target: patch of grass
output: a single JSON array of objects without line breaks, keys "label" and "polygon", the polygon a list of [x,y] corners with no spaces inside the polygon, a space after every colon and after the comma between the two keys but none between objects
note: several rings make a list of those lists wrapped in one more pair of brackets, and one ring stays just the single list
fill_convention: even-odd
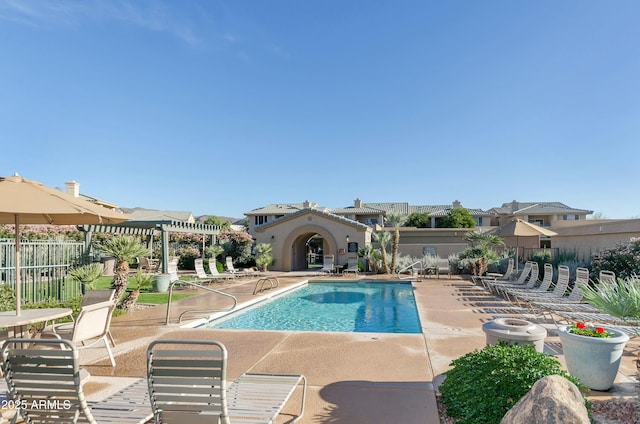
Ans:
[{"label": "patch of grass", "polygon": [[[168,299],[168,293],[141,293],[138,299],[138,303],[153,304],[166,304]],[[196,295],[196,293],[173,293],[172,297],[172,301],[180,300],[181,299],[191,297]]]}]

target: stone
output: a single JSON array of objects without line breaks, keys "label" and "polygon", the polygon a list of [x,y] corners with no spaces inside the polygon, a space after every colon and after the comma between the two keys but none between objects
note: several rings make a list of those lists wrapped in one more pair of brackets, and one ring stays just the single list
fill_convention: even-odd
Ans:
[{"label": "stone", "polygon": [[500,424],[554,424],[558,423],[567,424],[590,424],[588,413],[584,400],[577,386],[562,376],[556,375],[550,375],[537,381],[526,395],[521,398],[505,415]]}]

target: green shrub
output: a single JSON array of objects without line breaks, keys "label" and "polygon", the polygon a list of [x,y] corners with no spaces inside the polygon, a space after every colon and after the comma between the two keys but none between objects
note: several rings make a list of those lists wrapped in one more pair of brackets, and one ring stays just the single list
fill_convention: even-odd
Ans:
[{"label": "green shrub", "polygon": [[633,238],[627,243],[619,244],[611,248],[603,249],[592,256],[591,261],[592,265],[591,272],[591,278],[595,280],[601,270],[607,270],[615,272],[616,276],[622,278],[631,278],[640,273],[640,238]]},{"label": "green shrub", "polygon": [[176,252],[176,256],[179,256],[178,268],[185,270],[195,270],[195,259],[201,258],[201,254],[198,248],[188,246],[190,247],[183,247],[179,248]]},{"label": "green shrub", "polygon": [[12,288],[7,284],[0,284],[0,311],[8,311],[16,309],[16,299],[15,294]]},{"label": "green shrub", "polygon": [[476,424],[499,423],[508,410],[523,396],[527,393],[536,381],[548,375],[561,375],[580,387],[580,383],[561,368],[559,361],[553,356],[535,351],[534,345],[509,345],[502,343],[496,345],[488,345],[484,349],[471,352],[451,362],[452,369],[446,372],[446,378],[440,387],[441,399],[446,408],[448,416],[461,420],[466,424]]}]

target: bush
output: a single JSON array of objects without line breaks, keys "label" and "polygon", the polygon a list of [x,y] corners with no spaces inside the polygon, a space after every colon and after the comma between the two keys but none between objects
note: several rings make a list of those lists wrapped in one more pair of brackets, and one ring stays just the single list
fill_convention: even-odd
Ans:
[{"label": "bush", "polygon": [[192,247],[182,247],[177,250],[176,256],[179,256],[178,268],[186,270],[195,270],[195,259],[202,257],[198,248]]},{"label": "bush", "polygon": [[616,276],[622,278],[633,278],[635,274],[640,274],[640,238],[632,238],[629,243],[623,244],[619,244],[614,247],[608,249],[604,249],[592,256],[591,265],[592,279],[596,279],[601,270],[607,270],[615,272]]},{"label": "bush", "polygon": [[461,420],[467,424],[499,423],[508,410],[523,396],[527,393],[536,381],[548,375],[561,375],[580,387],[580,383],[561,368],[559,361],[553,356],[538,352],[533,345],[509,345],[501,343],[497,345],[489,345],[480,351],[476,350],[451,362],[453,368],[446,372],[446,378],[440,387],[441,399],[446,408],[447,416]]}]

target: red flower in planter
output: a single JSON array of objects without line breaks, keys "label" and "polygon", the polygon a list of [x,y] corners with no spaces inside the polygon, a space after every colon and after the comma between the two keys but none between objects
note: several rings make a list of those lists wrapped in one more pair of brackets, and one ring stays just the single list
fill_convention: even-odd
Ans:
[{"label": "red flower in planter", "polygon": [[607,338],[612,336],[602,327],[598,327],[586,324],[582,322],[577,322],[568,329],[568,332],[573,334],[590,337],[603,338]]}]

